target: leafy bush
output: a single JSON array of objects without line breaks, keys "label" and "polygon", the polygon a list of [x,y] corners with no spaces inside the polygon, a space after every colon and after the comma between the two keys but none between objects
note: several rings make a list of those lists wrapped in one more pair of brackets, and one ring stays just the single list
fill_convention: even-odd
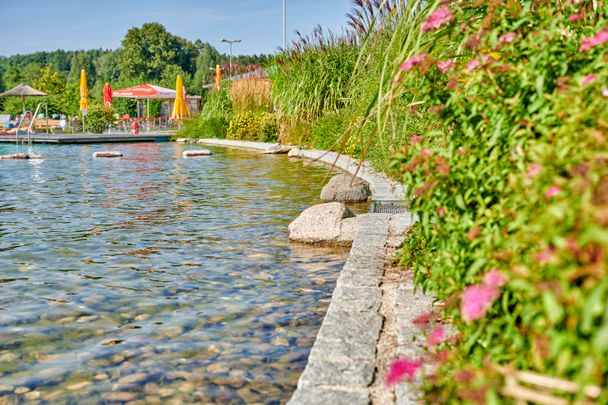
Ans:
[{"label": "leafy bush", "polygon": [[265,112],[254,113],[247,110],[246,112],[234,115],[230,122],[227,133],[226,139],[254,141],[265,142],[273,142],[277,140],[278,133],[278,129],[275,116],[273,114]]},{"label": "leafy bush", "polygon": [[[503,381],[497,371],[501,365],[567,378],[581,385],[605,387],[608,376],[608,214],[608,84],[608,4],[590,3],[557,6],[551,1],[455,1],[448,9],[445,5],[416,25],[410,20],[402,25],[401,54],[390,67],[392,87],[376,111],[382,125],[398,103],[418,102],[414,115],[428,123],[428,131],[408,133],[409,142],[395,158],[392,167],[403,172],[403,180],[414,194],[410,207],[421,219],[411,230],[403,250],[403,263],[414,269],[417,283],[445,303],[445,317],[459,330],[455,338],[439,346],[441,355],[435,356],[437,371],[427,379],[428,401],[437,403],[497,401]],[[608,403],[608,393],[604,388],[596,403]],[[566,398],[573,401],[583,398],[582,390]]]},{"label": "leafy bush", "polygon": [[257,112],[256,111],[266,112],[270,111],[271,106],[270,91],[270,82],[266,79],[254,77],[252,78],[247,78],[234,82],[230,89],[230,97],[234,112],[239,113],[247,111]]},{"label": "leafy bush", "polygon": [[224,138],[226,135],[228,125],[228,121],[223,117],[208,117],[200,116],[189,120],[185,121],[181,129],[176,132],[173,138]]},{"label": "leafy bush", "polygon": [[92,133],[103,133],[107,128],[109,123],[113,122],[114,109],[111,107],[107,107],[99,104],[95,104],[90,107],[87,112],[85,119],[85,131]]}]

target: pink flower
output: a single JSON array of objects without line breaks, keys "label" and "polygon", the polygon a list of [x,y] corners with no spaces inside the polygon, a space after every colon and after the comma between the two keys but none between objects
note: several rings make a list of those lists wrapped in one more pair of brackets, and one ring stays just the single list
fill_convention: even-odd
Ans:
[{"label": "pink flower", "polygon": [[489,287],[498,288],[502,286],[507,283],[508,279],[504,274],[497,270],[492,270],[484,277],[483,284]]},{"label": "pink flower", "polygon": [[409,59],[400,65],[400,70],[405,71],[411,70],[414,66],[421,64],[426,58],[428,54],[422,54],[424,55],[420,55],[414,56]]},{"label": "pink flower", "polygon": [[445,209],[442,207],[441,207],[437,210],[437,214],[440,216],[444,216],[445,214]]},{"label": "pink flower", "polygon": [[551,198],[560,193],[561,189],[558,185],[553,185],[545,191],[545,195],[549,198]]},{"label": "pink flower", "polygon": [[585,76],[582,81],[583,86],[584,85],[587,85],[595,80],[597,76],[593,74],[591,74],[586,76]]},{"label": "pink flower", "polygon": [[532,259],[540,264],[550,263],[553,257],[553,251],[554,250],[549,247],[547,248],[534,254]]},{"label": "pink flower", "polygon": [[573,14],[569,16],[569,21],[574,23],[575,22],[579,21],[581,17],[580,16],[579,14]]},{"label": "pink flower", "polygon": [[435,314],[432,312],[428,312],[418,316],[414,319],[412,321],[413,324],[418,327],[423,327],[427,325],[435,318]]},{"label": "pink flower", "polygon": [[588,50],[598,45],[600,45],[608,41],[608,31],[600,31],[593,37],[587,37],[582,39],[582,44],[578,51],[581,52]]},{"label": "pink flower", "polygon": [[608,88],[604,88],[601,93],[603,97],[608,97]]},{"label": "pink flower", "polygon": [[394,385],[400,381],[405,375],[409,380],[413,379],[417,371],[421,368],[423,364],[422,360],[415,360],[404,358],[400,358],[393,362],[386,377],[386,384],[390,386]]},{"label": "pink flower", "polygon": [[427,337],[426,343],[429,348],[433,348],[443,342],[445,336],[445,332],[443,327],[441,326],[437,326],[439,327],[434,328],[431,332]]},{"label": "pink flower", "polygon": [[432,151],[429,149],[426,148],[421,151],[421,155],[426,156],[430,156],[432,155]]},{"label": "pink flower", "polygon": [[512,43],[515,39],[517,35],[517,34],[513,32],[508,32],[510,33],[503,34],[503,35],[499,37],[499,46],[500,46]]},{"label": "pink flower", "polygon": [[483,318],[493,303],[499,296],[499,292],[498,288],[482,284],[483,285],[473,285],[465,288],[463,299],[461,303],[461,312],[463,320],[467,323],[477,319]]},{"label": "pink flower", "polygon": [[453,60],[448,60],[446,61],[438,61],[437,64],[438,69],[444,74],[448,73],[455,65],[455,61]]},{"label": "pink flower", "polygon": [[410,142],[413,144],[417,144],[416,143],[421,141],[425,138],[422,136],[418,135],[414,135],[410,138]]},{"label": "pink flower", "polygon": [[422,29],[423,32],[440,28],[443,25],[450,23],[454,18],[454,13],[447,8],[440,8],[433,13],[427,20]]},{"label": "pink flower", "polygon": [[466,69],[466,70],[470,72],[477,68],[480,64],[479,60],[475,59],[473,59],[467,64]]},{"label": "pink flower", "polygon": [[542,169],[542,165],[538,163],[532,163],[534,164],[530,165],[528,172],[526,174],[526,178],[529,179],[530,179],[536,176],[540,173]]}]

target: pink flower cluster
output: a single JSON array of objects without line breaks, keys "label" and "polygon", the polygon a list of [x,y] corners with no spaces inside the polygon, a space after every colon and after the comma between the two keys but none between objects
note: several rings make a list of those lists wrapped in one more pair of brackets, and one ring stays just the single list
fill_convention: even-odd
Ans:
[{"label": "pink flower cluster", "polygon": [[441,8],[432,13],[422,28],[423,32],[440,28],[443,25],[449,24],[454,18],[454,13],[447,8]]},{"label": "pink flower cluster", "polygon": [[409,380],[413,379],[417,371],[421,368],[423,364],[422,360],[414,360],[406,358],[400,358],[393,362],[386,377],[386,381],[387,385],[392,386],[399,382],[406,376]]},{"label": "pink flower cluster", "polygon": [[515,32],[508,32],[510,33],[503,34],[503,35],[499,37],[499,46],[501,46],[512,43],[516,39],[517,35]]},{"label": "pink flower cluster", "polygon": [[411,70],[414,66],[419,65],[424,62],[428,55],[426,54],[422,54],[424,55],[420,55],[414,56],[409,59],[400,65],[400,70],[405,71]]},{"label": "pink flower cluster", "polygon": [[561,188],[557,185],[553,185],[545,191],[545,195],[549,198],[551,198],[555,196],[561,192]]},{"label": "pink flower cluster", "polygon": [[591,74],[584,77],[583,76],[582,83],[583,85],[587,85],[593,82],[597,77],[596,75],[592,74]]},{"label": "pink flower cluster", "polygon": [[588,50],[598,45],[600,45],[608,41],[608,30],[603,30],[599,32],[593,37],[587,37],[582,39],[582,44],[578,51],[581,52]]},{"label": "pink flower cluster", "polygon": [[444,74],[448,73],[451,69],[455,67],[456,64],[454,60],[449,60],[445,61],[438,61],[437,64],[438,69]]},{"label": "pink flower cluster", "polygon": [[499,289],[508,281],[505,275],[495,269],[485,276],[482,284],[469,286],[465,288],[464,295],[461,304],[461,313],[463,320],[467,323],[477,319],[483,318],[493,303],[500,295]]}]

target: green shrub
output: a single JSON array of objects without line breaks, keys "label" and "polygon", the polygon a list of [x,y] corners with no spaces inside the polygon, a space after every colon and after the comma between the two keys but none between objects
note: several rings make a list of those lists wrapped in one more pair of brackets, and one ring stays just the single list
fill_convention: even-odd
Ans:
[{"label": "green shrub", "polygon": [[[400,56],[387,64],[392,88],[381,98],[373,98],[380,127],[388,125],[389,117],[406,113],[432,124],[433,131],[406,133],[410,140],[393,161],[393,168],[402,172],[404,182],[412,193],[411,208],[421,219],[410,231],[402,252],[404,265],[414,269],[416,282],[444,303],[444,318],[459,331],[454,339],[430,350],[447,349],[426,385],[428,403],[496,402],[504,383],[496,367],[508,366],[605,388],[608,377],[608,166],[608,61],[605,56],[608,49],[608,4],[539,2],[531,1],[497,1],[455,2],[440,11],[442,24],[403,22]],[[417,111],[398,112],[398,106],[417,103]],[[596,403],[608,403],[608,391],[604,388]],[[582,392],[564,396],[569,401],[582,400]],[[470,300],[479,306],[477,313],[471,312]],[[432,114],[438,121],[426,119]]]},{"label": "green shrub", "polygon": [[226,139],[253,141],[266,142],[273,142],[277,140],[278,133],[278,129],[275,116],[270,113],[261,112],[255,113],[248,111],[233,116],[228,127]]},{"label": "green shrub", "polygon": [[228,122],[225,117],[210,117],[200,116],[183,122],[183,126],[178,130],[173,138],[225,138],[228,126]]},{"label": "green shrub", "polygon": [[106,107],[102,105],[96,104],[89,107],[85,120],[85,131],[92,133],[103,133],[107,128],[109,123],[113,122],[114,109],[111,107]]}]

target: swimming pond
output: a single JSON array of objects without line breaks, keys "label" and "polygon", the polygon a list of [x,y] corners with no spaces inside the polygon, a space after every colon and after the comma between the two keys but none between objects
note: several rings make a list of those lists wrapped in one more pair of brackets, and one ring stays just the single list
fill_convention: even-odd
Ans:
[{"label": "swimming pond", "polygon": [[[168,143],[104,145],[35,146],[35,152],[47,157],[25,161],[0,161],[0,394],[21,401],[43,400],[55,403],[144,402],[284,403],[292,393],[326,309],[337,276],[348,252],[289,244],[286,227],[304,208],[316,203],[328,169],[291,162],[285,157],[212,147],[213,157],[182,159],[183,144]],[[125,157],[114,159],[92,159],[92,152],[109,149],[122,151]],[[0,145],[0,153],[14,153],[14,145]]]}]

